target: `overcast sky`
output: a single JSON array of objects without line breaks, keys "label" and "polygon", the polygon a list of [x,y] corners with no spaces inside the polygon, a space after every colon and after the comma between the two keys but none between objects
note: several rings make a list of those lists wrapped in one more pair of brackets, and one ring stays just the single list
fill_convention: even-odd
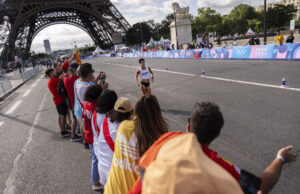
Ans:
[{"label": "overcast sky", "polygon": [[[181,6],[190,6],[190,14],[196,15],[198,7],[210,7],[216,10],[222,14],[228,14],[233,7],[241,3],[249,4],[256,7],[263,4],[264,0],[111,0],[121,13],[128,21],[131,25],[137,22],[144,21],[149,19],[153,19],[157,21],[160,21],[166,17],[170,13],[172,13],[172,2],[179,2]],[[35,38],[32,45],[31,50],[38,52],[45,52],[43,44],[43,39],[49,39],[53,51],[54,50],[72,48],[75,40],[78,46],[83,46],[88,45],[93,43],[92,39],[82,30],[76,27],[69,25],[60,24],[58,25],[50,26],[39,33]],[[280,0],[268,0],[268,2],[276,2]]]}]

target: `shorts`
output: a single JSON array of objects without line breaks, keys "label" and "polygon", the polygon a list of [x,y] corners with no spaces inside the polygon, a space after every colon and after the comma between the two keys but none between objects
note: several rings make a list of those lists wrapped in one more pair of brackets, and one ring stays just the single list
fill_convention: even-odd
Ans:
[{"label": "shorts", "polygon": [[145,86],[146,88],[150,86],[150,83],[141,82],[141,85]]},{"label": "shorts", "polygon": [[68,113],[68,108],[65,102],[61,103],[60,105],[56,106],[57,111],[59,115],[67,115]]}]

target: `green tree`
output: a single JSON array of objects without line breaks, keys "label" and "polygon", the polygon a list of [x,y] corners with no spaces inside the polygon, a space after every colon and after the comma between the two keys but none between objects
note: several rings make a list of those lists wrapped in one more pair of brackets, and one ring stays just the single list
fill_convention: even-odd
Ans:
[{"label": "green tree", "polygon": [[126,35],[126,43],[129,45],[133,45],[140,44],[144,42],[144,43],[148,43],[150,40],[152,36],[152,30],[153,30],[150,25],[146,22],[135,23],[127,32]]},{"label": "green tree", "polygon": [[35,60],[47,59],[50,58],[50,54],[44,53],[38,53],[31,56],[31,58]]},{"label": "green tree", "polygon": [[194,19],[192,23],[193,37],[200,33],[204,34],[208,34],[210,32],[214,32],[218,30],[218,28],[222,23],[222,18],[220,14],[221,13],[217,13],[216,10],[212,9],[208,7],[208,8],[203,7],[198,9],[198,14]]},{"label": "green tree", "polygon": [[293,4],[287,5],[276,4],[274,7],[275,8],[269,8],[267,11],[267,24],[268,28],[274,28],[278,29],[284,26],[289,25],[290,20],[292,20],[295,16],[295,12],[296,14],[297,10]]}]

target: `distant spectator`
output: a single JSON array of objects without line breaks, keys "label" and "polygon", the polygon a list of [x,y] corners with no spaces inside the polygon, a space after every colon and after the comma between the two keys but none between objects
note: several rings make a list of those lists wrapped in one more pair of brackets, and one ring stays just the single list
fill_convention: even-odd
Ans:
[{"label": "distant spectator", "polygon": [[60,133],[61,137],[66,137],[70,136],[70,133],[66,130],[65,129],[66,118],[67,112],[67,106],[64,98],[60,96],[57,89],[59,81],[60,80],[59,77],[58,78],[54,69],[47,69],[45,73],[46,77],[50,78],[48,82],[48,87],[53,96],[53,100],[57,110],[59,116],[58,118],[58,122],[60,130]]},{"label": "distant spectator", "polygon": [[85,139],[86,141],[89,145],[91,149],[92,156],[91,175],[91,181],[93,185],[92,189],[96,191],[104,189],[104,185],[100,183],[100,178],[98,168],[98,160],[94,150],[93,143],[94,139],[93,134],[91,123],[93,113],[95,110],[97,106],[97,100],[101,94],[102,93],[102,89],[100,85],[90,85],[86,90],[84,94],[84,98],[85,102],[83,110],[83,114],[85,130]]},{"label": "distant spectator", "polygon": [[56,63],[55,62],[53,66],[56,73],[56,76],[59,77],[63,74],[62,64],[59,62]]},{"label": "distant spectator", "polygon": [[[217,138],[221,135],[221,129],[224,125],[224,121],[223,116],[216,104],[208,102],[203,103],[195,105],[195,109],[192,113],[187,126],[187,131],[194,133],[197,137],[199,142],[202,146],[203,151],[206,155],[217,163],[230,173],[238,182],[241,176],[239,168],[238,168],[226,160],[218,156],[217,152],[215,152],[209,148],[210,144]],[[260,189],[264,193],[269,193],[278,181],[281,173],[282,168],[284,164],[289,163],[296,161],[296,155],[291,153],[292,145],[281,149],[278,151],[276,159],[271,163],[261,175],[261,184]],[[250,179],[246,181],[251,181]]]},{"label": "distant spectator", "polygon": [[254,41],[255,45],[260,45],[260,41],[259,36],[256,36],[255,40]]},{"label": "distant spectator", "polygon": [[237,43],[237,41],[235,37],[232,43],[232,46],[238,46]]},{"label": "distant spectator", "polygon": [[277,35],[275,38],[275,44],[283,44],[284,40],[284,38],[282,34],[281,34],[278,30]]},{"label": "distant spectator", "polygon": [[289,35],[286,41],[286,43],[293,43],[294,41],[294,39],[293,32],[290,32],[290,37]]},{"label": "distant spectator", "polygon": [[217,39],[217,44],[220,45],[221,45],[221,37],[219,35]]},{"label": "distant spectator", "polygon": [[69,104],[68,105],[71,111],[73,117],[71,125],[71,137],[70,141],[73,142],[81,141],[82,139],[81,137],[76,135],[75,132],[77,124],[77,119],[74,113],[74,106],[75,100],[74,89],[74,85],[75,81],[80,77],[77,74],[77,69],[79,65],[76,63],[72,63],[69,67],[70,76],[64,79],[64,82],[65,88],[67,92],[69,100]]},{"label": "distant spectator", "polygon": [[[158,101],[156,97],[152,95],[148,96],[144,96],[139,99],[135,105],[134,114],[135,129],[134,130],[137,139],[136,148],[140,158],[152,145],[155,142],[162,136],[167,134],[168,130],[168,124],[162,116],[161,108]],[[134,187],[130,193],[135,193],[133,194],[141,193],[141,180],[139,179]]]},{"label": "distant spectator", "polygon": [[148,193],[155,194],[242,194],[243,192],[239,185],[231,175],[214,162],[205,156],[194,134],[178,134],[178,132],[173,132],[164,135],[150,147],[148,151],[141,157],[140,167],[144,169],[142,186],[143,192],[141,193],[150,194]]},{"label": "distant spectator", "polygon": [[[118,112],[113,110],[116,102],[118,98],[116,93],[111,90],[105,90],[98,99],[98,103],[96,109],[97,113],[107,115],[103,119],[102,123],[99,127],[97,119],[97,125],[95,125],[99,130],[98,146],[99,154],[98,161],[99,173],[101,182],[105,185],[109,174],[112,162],[114,151],[114,143],[116,138],[117,130],[120,124],[117,120]],[[98,116],[101,118],[101,115]]]},{"label": "distant spectator", "polygon": [[137,149],[140,156],[144,154],[151,145],[163,134],[167,132],[168,132],[168,126],[165,120],[162,116],[162,114],[160,106],[158,101],[156,97],[152,95],[151,95],[147,97],[145,96],[139,99],[135,106],[135,133],[137,137]]},{"label": "distant spectator", "polygon": [[114,154],[111,168],[105,189],[105,194],[109,194],[126,193],[131,189],[137,180],[140,175],[140,172],[138,168],[138,162],[140,158],[136,149],[136,142],[137,144],[136,136],[134,130],[134,121],[130,119],[132,119],[133,109],[130,101],[128,98],[120,97],[117,101],[114,108],[115,111],[118,111],[118,115],[117,119],[120,123],[117,133],[114,150]]},{"label": "distant spectator", "polygon": [[[91,64],[86,63],[81,65],[78,72],[81,79],[77,79],[74,83],[75,102],[74,107],[74,113],[77,119],[77,121],[80,127],[80,131],[83,138],[84,136],[84,122],[82,116],[83,109],[84,103],[84,94],[86,90],[89,86],[94,84],[98,82],[100,79],[98,76],[96,80],[93,74],[95,72],[94,71]],[[83,143],[85,148],[88,149],[89,147],[84,138],[83,139]]]},{"label": "distant spectator", "polygon": [[225,40],[223,47],[224,48],[228,47],[227,42]]},{"label": "distant spectator", "polygon": [[248,44],[252,46],[253,45],[255,45],[255,40],[253,36],[252,36],[248,42]]}]

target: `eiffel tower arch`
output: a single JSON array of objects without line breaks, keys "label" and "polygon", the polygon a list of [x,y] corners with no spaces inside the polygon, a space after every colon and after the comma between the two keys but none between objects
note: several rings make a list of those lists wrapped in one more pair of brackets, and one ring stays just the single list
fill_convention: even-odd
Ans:
[{"label": "eiffel tower arch", "polygon": [[2,59],[6,58],[11,60],[17,48],[26,54],[25,56],[29,54],[32,41],[39,32],[49,26],[57,24],[70,24],[78,27],[88,33],[97,46],[101,48],[108,48],[114,43],[122,43],[121,35],[125,33],[130,27],[130,25],[113,4],[108,0],[4,0],[0,0],[0,24],[4,22],[3,20],[4,16],[8,16],[11,27],[5,44],[3,44]]}]

